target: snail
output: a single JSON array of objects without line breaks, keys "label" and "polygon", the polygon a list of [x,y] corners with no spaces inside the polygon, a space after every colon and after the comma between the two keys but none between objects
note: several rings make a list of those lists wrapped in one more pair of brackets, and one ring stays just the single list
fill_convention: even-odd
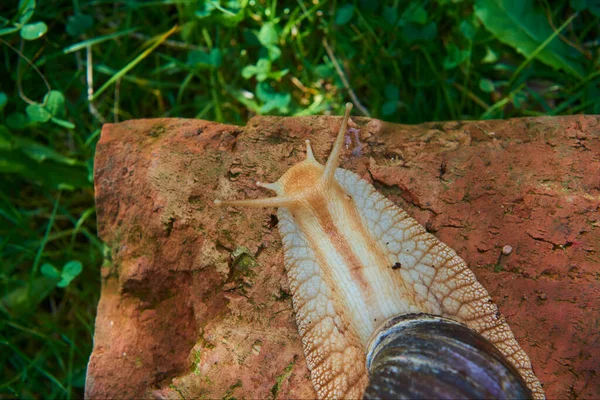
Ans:
[{"label": "snail", "polygon": [[278,228],[283,242],[285,267],[290,286],[297,324],[312,382],[319,398],[362,398],[369,383],[369,368],[380,364],[373,349],[394,318],[410,315],[430,315],[440,317],[433,324],[446,324],[451,320],[493,344],[492,348],[505,357],[517,377],[522,380],[534,399],[545,399],[541,384],[533,372],[530,359],[517,342],[511,330],[486,290],[456,252],[426,231],[424,227],[353,172],[338,167],[352,105],[347,102],[345,113],[330,155],[325,165],[318,163],[313,154],[310,142],[306,141],[306,159],[292,167],[273,183],[255,183],[260,187],[275,191],[276,197],[239,200],[215,200],[215,205],[243,207],[278,207]]}]

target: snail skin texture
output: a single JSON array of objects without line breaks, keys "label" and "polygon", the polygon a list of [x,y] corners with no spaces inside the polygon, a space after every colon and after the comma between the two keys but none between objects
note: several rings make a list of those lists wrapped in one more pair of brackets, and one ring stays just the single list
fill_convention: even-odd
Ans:
[{"label": "snail skin texture", "polygon": [[292,294],[297,324],[312,382],[319,398],[361,398],[368,383],[366,353],[371,341],[385,322],[394,317],[414,313],[425,313],[452,319],[478,332],[497,347],[518,371],[536,399],[545,398],[541,384],[533,372],[530,359],[517,342],[512,332],[485,289],[456,252],[429,233],[415,220],[354,173],[338,167],[351,107],[348,102],[341,127],[326,165],[317,163],[307,140],[307,158],[289,169],[277,182],[258,185],[276,192],[277,197],[228,201],[214,200],[217,205],[234,206],[278,207],[279,230],[283,241],[285,266]]}]

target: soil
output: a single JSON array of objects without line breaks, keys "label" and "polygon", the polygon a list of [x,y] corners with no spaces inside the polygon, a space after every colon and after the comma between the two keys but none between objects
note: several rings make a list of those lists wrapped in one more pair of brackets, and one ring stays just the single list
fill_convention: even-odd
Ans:
[{"label": "soil", "polygon": [[[272,182],[305,157],[304,140],[310,138],[317,160],[326,160],[341,118],[340,117],[255,117],[242,127],[185,119],[147,119],[105,125],[96,151],[95,178],[99,235],[110,249],[102,269],[102,291],[86,385],[86,398],[315,398],[293,314],[274,209],[215,208],[212,200],[268,196],[268,192],[255,186],[254,181]],[[600,333],[600,116],[572,116],[512,119],[504,121],[451,122],[403,126],[365,118],[354,118],[342,167],[357,172],[464,258],[505,316],[520,344],[529,356],[549,398],[600,398]]]}]

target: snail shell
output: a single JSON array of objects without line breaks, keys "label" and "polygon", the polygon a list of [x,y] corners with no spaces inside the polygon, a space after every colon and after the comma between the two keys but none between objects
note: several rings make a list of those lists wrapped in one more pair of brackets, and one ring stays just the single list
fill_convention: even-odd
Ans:
[{"label": "snail shell", "polygon": [[390,319],[375,336],[368,349],[367,359],[370,381],[365,393],[364,399],[385,399],[484,398],[506,399],[511,398],[532,398],[532,394],[517,370],[508,361],[493,344],[476,332],[455,321],[437,316],[425,314],[410,314]]}]

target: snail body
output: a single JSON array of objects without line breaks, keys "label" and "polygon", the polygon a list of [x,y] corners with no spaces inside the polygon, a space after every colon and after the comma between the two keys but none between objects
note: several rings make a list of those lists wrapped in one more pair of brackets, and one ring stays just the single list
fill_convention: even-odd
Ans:
[{"label": "snail body", "polygon": [[374,187],[354,173],[338,167],[351,107],[348,103],[341,127],[326,165],[317,163],[307,140],[307,159],[291,167],[276,183],[256,183],[277,193],[277,197],[227,201],[215,200],[216,205],[239,206],[278,207],[278,225],[283,244],[285,265],[292,294],[297,323],[312,381],[319,398],[361,398],[369,381],[366,358],[368,350],[386,322],[397,316],[422,313],[440,316],[462,323],[490,341],[518,372],[535,398],[545,398],[540,382],[534,374],[528,357],[518,344],[508,324],[498,316],[497,307],[462,259],[449,247],[430,234],[415,220],[378,192]]}]

